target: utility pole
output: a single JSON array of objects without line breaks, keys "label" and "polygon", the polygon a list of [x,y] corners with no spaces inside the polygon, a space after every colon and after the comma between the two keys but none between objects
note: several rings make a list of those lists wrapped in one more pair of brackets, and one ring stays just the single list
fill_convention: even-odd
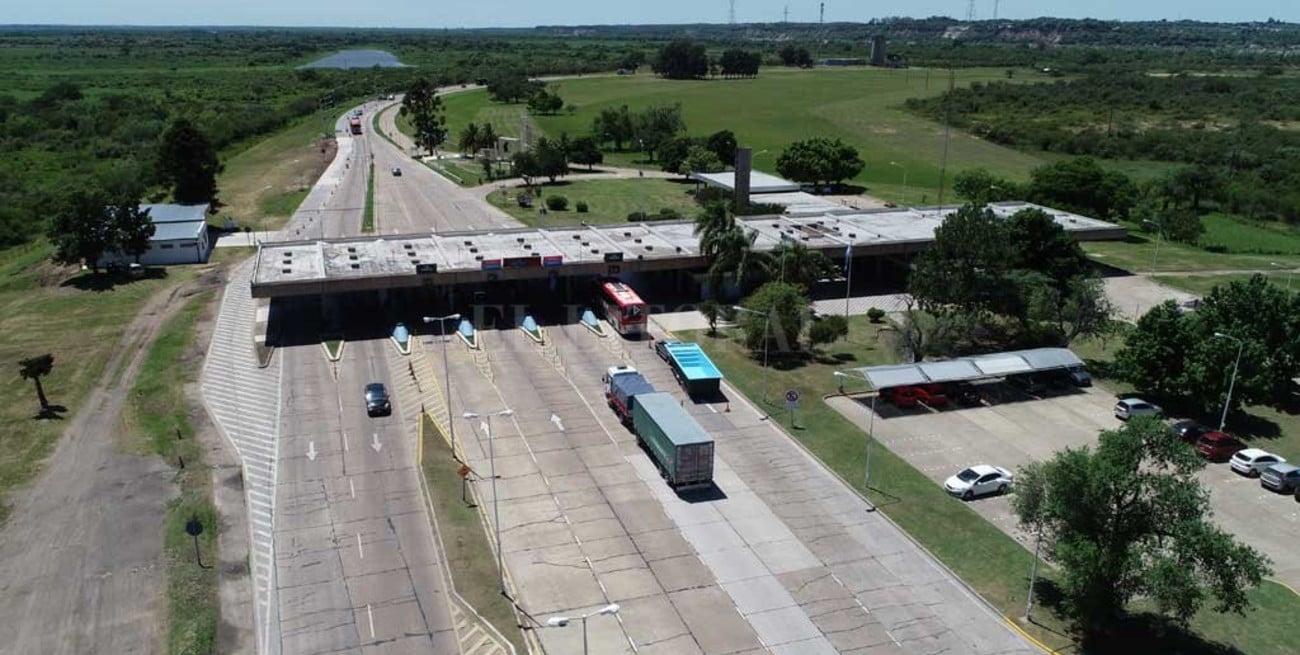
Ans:
[{"label": "utility pole", "polygon": [[789,9],[788,5],[785,5],[783,15],[783,23],[788,24],[789,22]]},{"label": "utility pole", "polygon": [[825,2],[821,2],[819,6],[819,25],[824,24]]},{"label": "utility pole", "polygon": [[736,21],[736,13],[735,15],[736,8],[736,0],[730,0],[729,5],[729,15],[728,19],[728,23],[734,25]]},{"label": "utility pole", "polygon": [[952,96],[955,84],[955,75],[950,62],[949,73],[949,80],[945,116],[944,144],[941,165],[941,170],[938,194],[938,204],[941,211],[942,209],[946,178],[946,170],[949,148],[951,129]]}]

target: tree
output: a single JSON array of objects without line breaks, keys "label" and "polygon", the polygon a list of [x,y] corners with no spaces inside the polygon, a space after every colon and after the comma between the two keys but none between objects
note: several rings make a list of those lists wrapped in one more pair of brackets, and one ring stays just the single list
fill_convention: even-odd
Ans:
[{"label": "tree", "polygon": [[437,95],[436,88],[427,78],[421,77],[414,81],[406,92],[399,114],[409,116],[415,133],[415,141],[422,150],[431,153],[445,141],[447,134],[445,119],[441,97]]},{"label": "tree", "polygon": [[659,52],[652,65],[652,69],[657,75],[670,79],[694,79],[704,77],[708,72],[709,64],[708,59],[704,46],[688,40],[678,40],[665,45]]},{"label": "tree", "polygon": [[543,82],[531,80],[523,72],[513,69],[500,69],[487,79],[487,91],[493,100],[509,104],[515,104],[534,97],[540,91],[545,87]]},{"label": "tree", "polygon": [[642,150],[653,162],[660,147],[665,143],[686,129],[682,119],[681,104],[669,106],[652,106],[635,115],[633,123],[635,136]]},{"label": "tree", "polygon": [[495,151],[497,147],[498,136],[495,131],[491,123],[484,123],[479,129],[478,139],[476,145],[475,150],[488,150]]},{"label": "tree", "polygon": [[1252,548],[1239,543],[1212,522],[1208,493],[1196,475],[1206,463],[1157,420],[1139,417],[1118,430],[1102,432],[1096,448],[1067,449],[1042,464],[1040,472],[1024,472],[1030,483],[1016,486],[1014,504],[1023,525],[1041,533],[1050,558],[1060,569],[1064,609],[1083,638],[1084,650],[1094,650],[1123,616],[1130,601],[1139,597],[1151,599],[1159,611],[1184,624],[1213,596],[1215,611],[1243,613],[1250,604],[1246,593],[1271,572],[1267,559]]},{"label": "tree", "polygon": [[646,57],[644,52],[639,50],[631,50],[624,54],[619,61],[619,68],[625,70],[635,72],[641,65],[645,63]]},{"label": "tree", "polygon": [[741,306],[751,311],[741,313],[740,320],[745,336],[746,346],[753,352],[759,352],[765,348],[779,352],[784,352],[799,349],[798,337],[802,332],[807,315],[808,299],[800,288],[792,284],[777,282],[768,282],[742,301]]},{"label": "tree", "polygon": [[738,143],[735,134],[729,130],[722,130],[709,136],[706,141],[705,147],[714,154],[724,166],[728,166],[735,162]]},{"label": "tree", "polygon": [[478,125],[471,121],[461,132],[458,139],[458,149],[463,153],[473,154],[478,150],[482,141]]},{"label": "tree", "polygon": [[1079,245],[1052,216],[1037,208],[1027,208],[1014,213],[1007,221],[1007,236],[1012,257],[1009,268],[1030,270],[1044,275],[1058,288],[1063,289],[1070,281],[1092,269],[1087,257]]},{"label": "tree", "polygon": [[805,48],[792,45],[787,45],[778,53],[784,66],[796,66],[802,68],[809,68],[813,64],[810,52]]},{"label": "tree", "polygon": [[709,336],[716,336],[717,332],[716,329],[717,323],[720,313],[720,307],[716,301],[712,299],[705,299],[699,305],[699,310],[709,324]]},{"label": "tree", "polygon": [[757,76],[761,61],[761,55],[738,49],[729,49],[723,52],[719,61],[722,75],[727,78],[742,77],[753,77]]},{"label": "tree", "polygon": [[848,323],[844,316],[836,315],[830,315],[812,323],[809,329],[809,344],[814,348],[820,345],[828,344],[846,336],[848,332]]},{"label": "tree", "polygon": [[726,203],[717,202],[707,204],[696,218],[693,231],[699,238],[700,252],[710,263],[706,278],[713,298],[721,297],[726,276],[733,275],[742,292],[763,273],[765,255],[752,249],[758,235],[756,231],[746,229],[734,220]]},{"label": "tree", "polygon": [[615,151],[622,151],[624,143],[630,142],[634,137],[634,127],[632,118],[626,105],[616,109],[604,109],[593,119],[592,134],[600,143],[613,142]]},{"label": "tree", "polygon": [[967,204],[945,218],[943,223],[936,229],[934,241],[916,260],[908,281],[908,291],[919,301],[920,307],[929,313],[951,308],[964,315],[970,316],[989,311],[1003,313],[1008,309],[1010,297],[1016,293],[1007,280],[1008,265],[1012,259],[1006,224],[986,207]]},{"label": "tree", "polygon": [[1123,219],[1127,216],[1137,197],[1137,188],[1122,172],[1105,170],[1091,157],[1079,157],[1038,167],[1031,171],[1031,179],[1027,189],[1028,199],[1033,202],[1087,214],[1104,219]]},{"label": "tree", "polygon": [[823,252],[810,250],[803,242],[795,242],[782,242],[770,254],[767,260],[767,278],[783,281],[797,286],[806,291],[818,280],[833,274],[837,267]]},{"label": "tree", "polygon": [[964,170],[956,175],[953,182],[953,191],[960,197],[970,202],[981,203],[996,202],[1015,199],[1023,196],[1023,192],[1017,184],[1009,180],[997,177],[982,168]]},{"label": "tree", "polygon": [[528,107],[531,112],[539,114],[555,114],[563,108],[564,103],[559,93],[549,92],[543,87],[528,99]]},{"label": "tree", "polygon": [[216,151],[204,134],[185,118],[178,118],[172,122],[162,136],[156,166],[159,179],[163,184],[169,186],[174,200],[182,204],[217,203],[216,177],[222,170]]},{"label": "tree", "polygon": [[656,154],[661,169],[665,172],[687,175],[692,171],[686,165],[686,159],[692,147],[698,147],[699,142],[697,138],[682,135],[671,138],[660,145]]},{"label": "tree", "polygon": [[122,253],[132,257],[136,263],[148,249],[150,240],[156,232],[156,227],[149,215],[149,210],[141,211],[137,194],[132,193],[113,203],[109,211],[114,233],[112,240],[115,245]]},{"label": "tree", "polygon": [[695,173],[714,173],[723,171],[725,168],[723,164],[713,152],[699,145],[691,145],[688,150],[680,171],[684,174]]},{"label": "tree", "polygon": [[1185,389],[1201,390],[1202,404],[1208,408],[1220,408],[1235,361],[1236,343],[1229,339],[1215,338],[1217,332],[1243,340],[1242,358],[1233,396],[1233,402],[1266,403],[1281,406],[1290,400],[1293,378],[1300,376],[1300,298],[1286,291],[1261,274],[1255,274],[1251,278],[1218,285],[1203,297],[1190,325],[1196,339],[1196,348],[1184,352],[1187,360]]},{"label": "tree", "polygon": [[50,405],[44,391],[40,378],[51,373],[54,360],[52,353],[37,356],[25,359],[19,361],[20,375],[22,379],[26,380],[30,379],[34,382],[40,405],[40,411],[43,416],[50,411]]},{"label": "tree", "polygon": [[1164,187],[1170,191],[1175,207],[1180,206],[1185,201],[1192,211],[1199,212],[1201,201],[1206,198],[1217,194],[1221,191],[1223,186],[1222,181],[1217,171],[1204,164],[1193,165],[1180,168],[1168,175]]},{"label": "tree", "polygon": [[511,160],[512,174],[523,179],[525,186],[532,186],[532,182],[533,178],[542,175],[541,167],[537,156],[533,151],[518,151],[513,156]]},{"label": "tree", "polygon": [[47,236],[56,247],[52,259],[58,263],[74,265],[86,264],[97,274],[100,258],[115,245],[116,232],[110,207],[111,199],[101,189],[84,187],[73,191],[61,202],[49,225]]},{"label": "tree", "polygon": [[782,152],[777,161],[777,168],[781,175],[794,181],[819,185],[837,183],[844,179],[856,176],[863,168],[864,164],[857,150],[840,139],[813,138],[808,140],[794,142]]},{"label": "tree", "polygon": [[1104,285],[1099,278],[1083,275],[1079,275],[1069,279],[1062,285],[1050,283],[1046,278],[1042,278],[1043,283],[1030,286],[1026,304],[1029,310],[1028,317],[1051,324],[1062,345],[1067,345],[1076,339],[1082,337],[1107,335],[1114,327],[1115,308],[1106,294]]},{"label": "tree", "polygon": [[567,136],[562,135],[560,140],[543,137],[538,141],[534,152],[537,164],[537,174],[547,177],[552,184],[558,177],[567,174],[568,170],[567,148],[568,148]]},{"label": "tree", "polygon": [[568,157],[571,162],[581,165],[587,165],[590,171],[595,165],[603,163],[603,155],[595,138],[588,136],[576,138],[570,143]]},{"label": "tree", "polygon": [[1140,317],[1132,331],[1127,336],[1124,344],[1115,356],[1114,371],[1118,377],[1131,383],[1139,390],[1167,397],[1175,397],[1182,393],[1185,374],[1186,353],[1194,349],[1196,337],[1190,327],[1191,318],[1185,316],[1175,301],[1169,300],[1153,308]]}]

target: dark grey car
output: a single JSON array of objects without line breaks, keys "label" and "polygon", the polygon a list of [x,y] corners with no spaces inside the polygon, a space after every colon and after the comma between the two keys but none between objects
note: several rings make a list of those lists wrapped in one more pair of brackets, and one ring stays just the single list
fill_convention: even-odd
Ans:
[{"label": "dark grey car", "polygon": [[364,395],[366,403],[366,408],[368,416],[385,415],[391,414],[391,406],[389,397],[383,384],[379,383],[371,383],[366,385]]},{"label": "dark grey car", "polygon": [[1276,492],[1287,493],[1294,491],[1300,491],[1300,467],[1285,463],[1271,466],[1260,475],[1260,485]]}]

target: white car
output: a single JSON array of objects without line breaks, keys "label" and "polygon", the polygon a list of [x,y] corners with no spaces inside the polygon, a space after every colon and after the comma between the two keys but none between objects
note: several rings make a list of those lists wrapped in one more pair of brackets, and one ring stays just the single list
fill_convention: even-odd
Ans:
[{"label": "white car", "polygon": [[1230,466],[1233,471],[1249,477],[1257,477],[1269,468],[1277,464],[1286,463],[1286,459],[1258,448],[1246,448],[1235,453],[1230,459]]},{"label": "white car", "polygon": [[945,481],[944,486],[948,493],[966,500],[979,496],[1006,493],[1013,481],[1013,475],[1005,469],[988,465],[977,465],[965,469]]},{"label": "white car", "polygon": [[1157,417],[1163,414],[1163,410],[1158,406],[1138,398],[1128,398],[1119,400],[1114,409],[1115,417],[1121,420],[1127,420],[1134,417],[1147,416],[1153,416]]}]

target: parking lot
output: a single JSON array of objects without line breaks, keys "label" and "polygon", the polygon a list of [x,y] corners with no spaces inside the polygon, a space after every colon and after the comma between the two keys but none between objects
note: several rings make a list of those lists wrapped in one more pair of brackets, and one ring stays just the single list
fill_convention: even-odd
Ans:
[{"label": "parking lot", "polygon": [[[939,484],[968,465],[989,464],[1014,471],[1026,463],[1045,460],[1063,448],[1094,444],[1100,430],[1117,428],[1121,423],[1112,415],[1116,397],[1101,388],[1069,389],[1041,398],[997,384],[995,398],[978,407],[951,406],[936,411],[922,407],[903,410],[878,401],[874,427],[876,439]],[[1294,587],[1300,587],[1300,549],[1295,548],[1295,535],[1300,533],[1300,504],[1289,495],[1277,494],[1261,487],[1257,479],[1248,479],[1231,471],[1226,463],[1212,463],[1199,475],[1211,492],[1211,504],[1217,523],[1237,537],[1273,559],[1274,577]],[[1029,536],[1019,529],[1007,498],[991,496],[969,502],[976,511],[1021,542],[1030,545]],[[870,418],[869,398],[858,397],[850,399],[832,399],[831,404],[858,424]]]}]

